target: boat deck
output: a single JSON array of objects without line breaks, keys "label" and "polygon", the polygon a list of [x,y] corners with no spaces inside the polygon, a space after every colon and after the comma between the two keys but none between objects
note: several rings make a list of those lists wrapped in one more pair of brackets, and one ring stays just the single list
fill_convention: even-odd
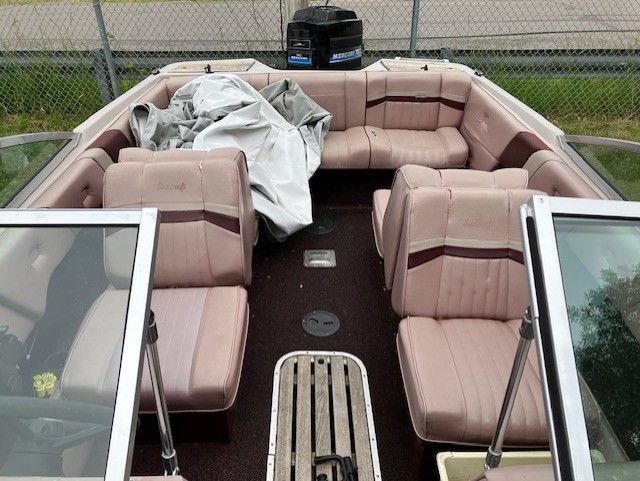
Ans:
[{"label": "boat deck", "polygon": [[327,481],[336,481],[344,477],[337,462],[320,462],[319,457],[337,455],[352,463],[360,481],[376,481],[381,479],[374,425],[366,370],[360,359],[345,353],[311,351],[291,353],[282,358],[275,369],[270,442],[267,472],[267,480],[309,480],[324,475]]},{"label": "boat deck", "polygon": [[[383,479],[387,481],[404,481],[415,477],[415,440],[404,393],[395,340],[400,318],[392,311],[389,292],[385,290],[382,261],[376,251],[371,220],[371,197],[373,190],[391,185],[393,171],[346,172],[320,171],[312,178],[314,217],[329,216],[337,223],[334,231],[323,235],[316,235],[305,229],[279,244],[261,239],[254,253],[254,279],[248,290],[251,314],[242,376],[235,408],[235,421],[231,441],[186,441],[177,436],[176,445],[182,474],[190,481],[208,481],[219,480],[252,481],[265,479],[269,440],[273,371],[278,360],[290,351],[306,350],[345,351],[360,358],[367,368]],[[326,337],[314,337],[304,332],[301,322],[304,315],[318,309],[331,311],[341,319],[341,328],[336,334]],[[132,475],[158,474],[162,472],[159,445],[141,439],[136,443]],[[305,249],[335,249],[337,267],[328,269],[309,269],[302,264]],[[149,430],[157,431],[156,419],[150,419]],[[198,430],[213,429],[206,424]]]}]

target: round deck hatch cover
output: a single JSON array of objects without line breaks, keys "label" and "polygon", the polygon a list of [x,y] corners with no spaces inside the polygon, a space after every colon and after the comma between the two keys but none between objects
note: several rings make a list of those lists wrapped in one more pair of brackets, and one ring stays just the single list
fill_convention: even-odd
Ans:
[{"label": "round deck hatch cover", "polygon": [[320,310],[316,310],[306,314],[303,318],[302,325],[304,330],[308,333],[317,337],[327,337],[337,332],[340,327],[340,321],[338,317],[331,312]]},{"label": "round deck hatch cover", "polygon": [[319,216],[314,219],[312,224],[307,227],[308,232],[312,234],[319,235],[326,234],[332,232],[336,228],[336,224],[335,220],[328,216]]}]

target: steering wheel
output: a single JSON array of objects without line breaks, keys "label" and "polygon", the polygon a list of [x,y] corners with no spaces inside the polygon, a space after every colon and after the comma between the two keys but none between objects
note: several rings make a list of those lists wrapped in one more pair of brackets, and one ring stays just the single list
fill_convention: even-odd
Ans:
[{"label": "steering wheel", "polygon": [[0,396],[0,416],[18,419],[45,419],[86,423],[104,426],[112,425],[113,412],[112,408],[105,406],[69,400],[16,396]]},{"label": "steering wheel", "polygon": [[[113,415],[113,408],[94,404],[60,399],[51,399],[16,396],[0,396],[0,423],[4,425],[3,434],[4,439],[0,439],[0,467],[7,454],[12,451],[13,441],[18,437],[27,442],[59,451],[81,444],[108,431],[112,423]],[[71,430],[63,429],[68,425],[72,426]]]}]

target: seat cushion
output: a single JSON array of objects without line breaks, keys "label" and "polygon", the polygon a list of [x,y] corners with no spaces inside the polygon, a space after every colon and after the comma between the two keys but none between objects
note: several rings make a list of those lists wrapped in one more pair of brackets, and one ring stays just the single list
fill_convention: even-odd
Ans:
[{"label": "seat cushion", "polygon": [[[396,171],[390,195],[384,205],[386,210],[377,212],[384,217],[378,239],[385,237],[387,241],[384,248],[381,252],[384,258],[385,280],[387,289],[391,289],[397,260],[398,250],[404,217],[405,199],[410,190],[422,187],[466,187],[523,189],[527,187],[528,177],[528,171],[522,168],[502,169],[491,172],[480,171],[467,169],[446,169],[436,170],[425,166],[411,165],[404,165]],[[376,206],[374,198],[374,211]],[[379,243],[381,250],[382,242]]]},{"label": "seat cushion", "polygon": [[135,148],[123,150],[121,163],[111,165],[105,172],[103,202],[104,208],[130,208],[155,207],[160,210],[160,222],[154,281],[154,287],[158,288],[249,285],[252,277],[251,261],[256,233],[255,215],[244,154],[237,149],[215,149],[210,151],[182,150],[153,151]]},{"label": "seat cushion", "polygon": [[[247,293],[243,287],[229,287],[166,289],[154,289],[150,308],[154,311],[158,330],[158,350],[168,407],[170,411],[218,411],[227,409],[233,405],[237,393],[244,353],[248,323]],[[141,389],[140,410],[144,412],[155,411],[152,388],[149,376],[148,367],[145,362]]]},{"label": "seat cushion", "polygon": [[366,132],[369,139],[371,149],[370,168],[396,168],[408,164],[422,165],[434,168],[448,168],[465,167],[468,154],[468,145],[458,130],[453,127],[441,127],[434,131],[418,130],[384,129],[376,127],[365,126]]},{"label": "seat cushion", "polygon": [[[493,436],[519,339],[520,320],[502,321],[475,319],[447,319],[438,321],[428,317],[407,317],[400,323],[397,341],[399,357],[412,421],[416,433],[421,439],[429,441],[471,444],[489,444]],[[531,349],[516,399],[505,441],[507,445],[543,446],[548,443],[545,413],[535,352]]]},{"label": "seat cushion", "polygon": [[378,254],[382,257],[384,252],[383,239],[383,223],[384,217],[391,194],[391,189],[379,189],[374,192],[373,197],[373,201],[372,220],[373,224],[375,241]]},{"label": "seat cushion", "polygon": [[343,168],[354,168],[367,169],[369,166],[369,158],[370,154],[369,143],[364,127],[358,126],[341,131],[333,130],[328,132],[325,141],[321,159],[321,166],[324,168],[336,169]]}]

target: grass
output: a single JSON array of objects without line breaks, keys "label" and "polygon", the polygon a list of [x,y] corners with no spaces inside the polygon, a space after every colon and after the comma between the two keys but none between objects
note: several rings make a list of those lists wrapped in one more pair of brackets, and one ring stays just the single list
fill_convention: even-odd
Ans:
[{"label": "grass", "polygon": [[[640,141],[640,82],[636,79],[583,79],[515,78],[488,74],[494,81],[553,122],[567,133],[610,137],[636,141]],[[70,71],[43,62],[40,68],[24,68],[4,69],[0,78],[0,136],[29,132],[48,131],[70,131],[102,106],[100,94],[90,69],[81,67]],[[591,152],[593,166],[599,168],[631,198],[640,200],[640,161],[637,157]],[[121,84],[122,92],[132,87],[137,82],[125,79]]]},{"label": "grass", "polygon": [[605,78],[583,79],[559,78],[536,78],[533,73],[530,78],[513,78],[500,75],[489,77],[503,88],[536,110],[551,118],[558,118],[582,116],[593,118],[597,116],[618,119],[640,115],[640,82],[637,77],[631,75],[627,78]]},{"label": "grass", "polygon": [[59,150],[65,144],[65,140],[53,140],[49,141],[44,141],[10,147],[6,147],[0,150],[0,206],[6,205],[17,192],[36,175]]}]

